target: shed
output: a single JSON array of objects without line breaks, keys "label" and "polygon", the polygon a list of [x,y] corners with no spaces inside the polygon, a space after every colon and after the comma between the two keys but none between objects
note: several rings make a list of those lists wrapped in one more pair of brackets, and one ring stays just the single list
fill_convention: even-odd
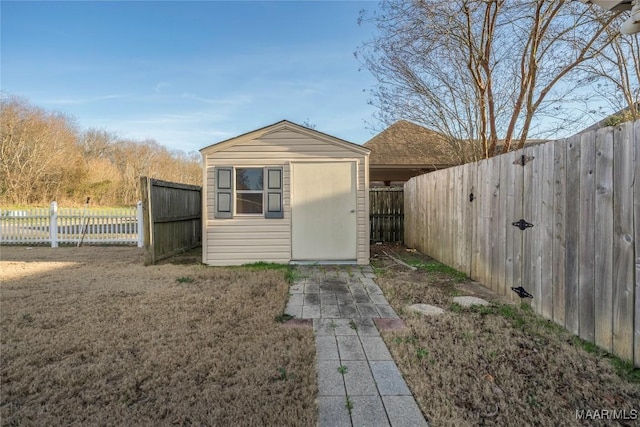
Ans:
[{"label": "shed", "polygon": [[238,265],[260,261],[281,263],[318,262],[369,264],[369,178],[368,149],[318,131],[284,120],[201,149],[204,163],[203,174],[203,263],[211,265]]}]

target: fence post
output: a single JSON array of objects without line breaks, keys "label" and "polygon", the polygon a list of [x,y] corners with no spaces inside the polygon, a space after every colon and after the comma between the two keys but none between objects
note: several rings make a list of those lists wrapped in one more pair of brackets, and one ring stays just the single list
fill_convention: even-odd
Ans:
[{"label": "fence post", "polygon": [[144,227],[143,206],[142,201],[138,201],[137,204],[137,221],[138,241],[137,246],[140,247],[144,247]]},{"label": "fence post", "polygon": [[58,248],[58,236],[57,213],[58,207],[56,201],[52,201],[50,207],[50,218],[49,227],[51,246],[53,248]]}]

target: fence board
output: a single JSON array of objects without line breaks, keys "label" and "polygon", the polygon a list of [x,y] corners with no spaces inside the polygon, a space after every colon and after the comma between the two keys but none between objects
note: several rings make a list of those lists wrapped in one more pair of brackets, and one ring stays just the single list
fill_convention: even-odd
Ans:
[{"label": "fence board", "polygon": [[554,154],[553,163],[554,175],[553,180],[554,184],[553,215],[553,226],[554,232],[552,248],[553,256],[552,271],[554,287],[552,292],[553,304],[553,320],[560,325],[565,325],[565,258],[565,234],[566,208],[565,204],[566,196],[566,152],[567,144],[566,140],[562,140],[554,142]]},{"label": "fence board", "polygon": [[573,167],[567,167],[565,210],[566,214],[565,235],[565,327],[577,336],[579,332],[579,294],[578,290],[579,282],[579,220],[580,214],[579,209],[580,177],[578,165],[580,165],[580,135],[569,138],[567,145],[567,164]]},{"label": "fence board", "polygon": [[[523,257],[524,243],[524,234],[518,229],[513,226],[513,279],[514,287],[519,287],[523,286],[524,267],[525,265]],[[523,167],[516,167],[514,173],[514,192],[513,215],[512,220],[506,225],[510,225],[514,222],[524,217],[523,205],[524,189],[524,182],[525,176]],[[520,159],[525,153],[523,149],[514,152],[514,156],[516,160]],[[510,293],[512,301],[518,298],[514,292]]]},{"label": "fence board", "polygon": [[490,243],[490,254],[491,288],[501,295],[505,292],[501,282],[501,272],[504,268],[504,242],[500,236],[504,231],[504,221],[502,217],[504,210],[500,203],[501,199],[500,177],[501,171],[501,159],[497,157],[489,159],[491,199],[489,218],[491,234]]},{"label": "fence board", "polygon": [[464,234],[465,230],[464,215],[465,209],[464,205],[465,199],[464,172],[464,168],[450,168],[453,175],[454,183],[453,187],[455,192],[454,198],[453,219],[455,230],[452,243],[453,257],[453,265],[456,270],[460,271],[464,271],[464,263],[463,265],[464,254],[463,243],[465,238]]},{"label": "fence board", "polygon": [[634,317],[635,321],[634,344],[634,362],[635,366],[640,366],[640,183],[640,149],[638,146],[637,141],[640,136],[640,121],[635,121],[633,144],[635,150],[634,179],[634,229],[635,251],[635,298]]},{"label": "fence board", "polygon": [[477,196],[476,219],[475,242],[472,257],[472,277],[474,277],[482,283],[490,287],[490,282],[487,281],[488,252],[487,247],[488,235],[485,231],[488,227],[486,210],[489,205],[489,195],[487,179],[487,161],[482,161],[478,163],[477,174],[477,183],[478,189]]},{"label": "fence board", "polygon": [[508,170],[514,166],[509,164],[510,156],[502,156],[495,159],[499,166],[500,173],[495,179],[498,193],[496,203],[494,207],[494,216],[496,232],[495,240],[497,245],[494,249],[496,258],[496,262],[492,276],[495,288],[500,295],[507,295],[510,291],[507,282],[505,273],[507,266],[507,227],[504,225],[508,223],[506,220],[508,196],[509,193]]},{"label": "fence board", "polygon": [[446,237],[445,237],[447,244],[444,246],[446,263],[449,265],[455,265],[454,256],[455,246],[455,237],[457,234],[457,222],[455,219],[457,215],[455,214],[456,198],[460,194],[455,186],[455,176],[453,168],[449,168],[445,169],[447,177],[448,186],[447,197],[447,212],[446,217],[443,221],[443,228],[446,232]]},{"label": "fence board", "polygon": [[[505,196],[504,207],[504,216],[503,220],[504,226],[505,247],[504,254],[505,257],[504,268],[505,295],[511,296],[513,293],[510,288],[516,286],[514,282],[514,240],[520,231],[516,228],[510,225],[517,220],[515,216],[515,195],[516,175],[522,172],[522,168],[518,168],[513,164],[516,160],[516,153],[512,152],[500,157],[504,159],[502,164],[501,183],[501,188]],[[518,204],[522,201],[517,200]]]},{"label": "fence board", "polygon": [[533,300],[527,300],[538,313],[540,312],[540,281],[539,236],[541,225],[539,216],[540,192],[541,183],[540,178],[541,175],[540,170],[543,164],[543,160],[538,147],[528,147],[524,149],[524,157],[533,159],[523,166],[524,172],[523,213],[521,218],[526,221],[533,224],[533,228],[529,228],[521,231],[523,242],[523,272],[522,285],[530,294],[534,296]]},{"label": "fence board", "polygon": [[463,166],[464,180],[466,190],[465,193],[465,204],[464,219],[465,217],[464,229],[465,239],[462,243],[464,247],[464,260],[463,262],[465,274],[471,277],[472,256],[475,243],[475,231],[477,224],[477,201],[466,203],[467,197],[472,194],[477,198],[477,163],[472,163]]},{"label": "fence board", "polygon": [[549,319],[553,319],[553,287],[546,284],[553,283],[553,260],[554,256],[553,251],[554,215],[554,155],[555,143],[545,144],[540,146],[540,150],[543,154],[542,178],[540,222],[541,238],[540,282],[541,304],[543,316]]},{"label": "fence board", "polygon": [[597,268],[594,275],[595,279],[594,295],[595,305],[595,314],[594,335],[595,343],[608,351],[612,351],[612,299],[613,277],[612,265],[613,259],[613,160],[613,128],[606,128],[599,131],[596,138],[595,181],[596,190],[595,195],[595,233],[594,240],[595,260],[594,264]]},{"label": "fence board", "polygon": [[613,316],[613,346],[614,352],[628,360],[633,360],[634,296],[634,284],[633,275],[634,271],[633,216],[633,178],[634,140],[630,131],[632,124],[628,123],[617,128],[614,132],[614,162],[613,166],[614,180],[614,215],[613,219],[614,233],[613,260],[614,283],[613,292],[614,309]]},{"label": "fence board", "polygon": [[594,282],[595,270],[594,266],[595,256],[594,250],[595,244],[595,164],[595,132],[588,132],[581,135],[580,175],[579,224],[579,240],[578,244],[579,262],[578,290],[579,294],[579,334],[581,338],[593,342],[595,333],[594,296]]}]

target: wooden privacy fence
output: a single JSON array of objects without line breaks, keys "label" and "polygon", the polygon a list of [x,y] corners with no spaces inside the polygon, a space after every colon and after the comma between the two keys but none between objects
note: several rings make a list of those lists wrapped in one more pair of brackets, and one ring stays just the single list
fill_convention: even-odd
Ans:
[{"label": "wooden privacy fence", "polygon": [[405,184],[406,244],[423,252],[463,272],[500,294],[518,298],[511,288],[522,287],[533,296],[531,303],[536,312],[556,322],[582,338],[640,366],[640,183],[640,149],[636,146],[640,135],[640,120],[617,127],[588,132],[565,139],[529,147],[479,162],[443,170],[415,177]]},{"label": "wooden privacy fence", "polygon": [[402,242],[404,238],[404,189],[400,187],[375,187],[369,189],[370,211],[370,241],[396,242]]},{"label": "wooden privacy fence", "polygon": [[142,216],[142,205],[139,201],[137,207],[105,208],[71,208],[59,207],[55,201],[47,208],[0,209],[0,243],[14,245],[36,245],[47,244],[54,248],[62,244],[136,244],[142,248],[143,237],[141,232]]},{"label": "wooden privacy fence", "polygon": [[164,181],[141,176],[141,189],[144,214],[144,230],[145,264],[152,264],[159,260],[201,245],[202,228],[201,207],[201,187],[197,186]]}]

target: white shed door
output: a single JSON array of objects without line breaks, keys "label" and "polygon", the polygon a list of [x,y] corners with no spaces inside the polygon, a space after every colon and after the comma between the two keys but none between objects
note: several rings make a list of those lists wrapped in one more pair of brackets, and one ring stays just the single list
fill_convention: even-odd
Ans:
[{"label": "white shed door", "polygon": [[292,260],[356,260],[356,162],[327,163],[293,163],[291,179],[292,202]]}]

